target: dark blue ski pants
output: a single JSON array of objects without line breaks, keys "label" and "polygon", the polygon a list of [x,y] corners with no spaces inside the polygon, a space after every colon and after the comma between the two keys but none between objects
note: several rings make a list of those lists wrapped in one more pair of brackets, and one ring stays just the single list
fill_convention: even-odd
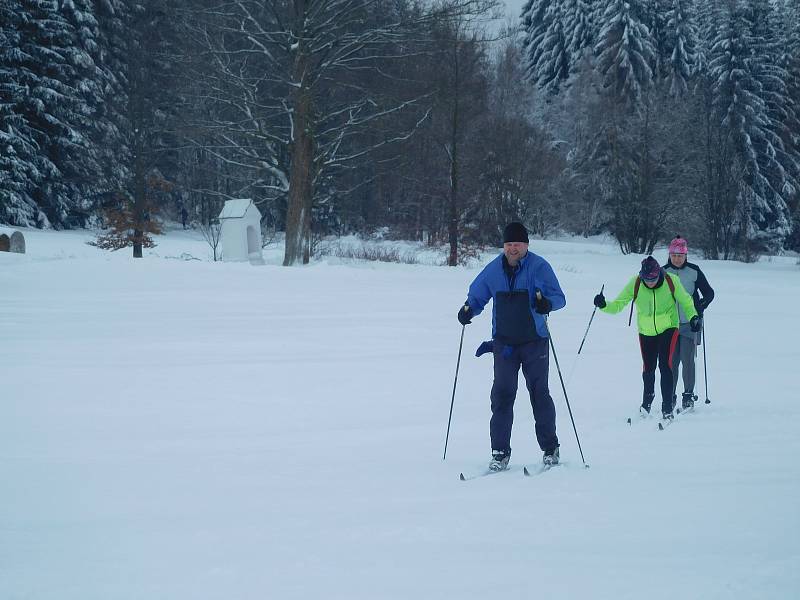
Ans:
[{"label": "dark blue ski pants", "polygon": [[556,416],[554,403],[549,391],[548,381],[549,369],[549,353],[548,338],[538,338],[534,341],[513,347],[513,352],[504,352],[505,346],[495,340],[494,349],[494,379],[490,397],[492,417],[490,423],[491,449],[510,452],[510,443],[513,420],[513,408],[518,387],[518,375],[521,366],[529,394],[534,416],[537,441],[542,450],[553,449],[559,445],[556,433]]}]

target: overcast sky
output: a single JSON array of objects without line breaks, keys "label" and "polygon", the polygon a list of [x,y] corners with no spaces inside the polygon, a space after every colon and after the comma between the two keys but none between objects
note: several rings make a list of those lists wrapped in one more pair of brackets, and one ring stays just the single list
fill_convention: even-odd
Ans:
[{"label": "overcast sky", "polygon": [[519,18],[522,7],[526,0],[504,0],[507,7],[507,13],[512,17],[516,19]]},{"label": "overcast sky", "polygon": [[499,0],[501,4],[505,4],[505,13],[506,15],[504,19],[496,21],[494,26],[498,31],[503,28],[508,24],[511,24],[517,26],[520,22],[520,14],[523,6],[527,0]]}]

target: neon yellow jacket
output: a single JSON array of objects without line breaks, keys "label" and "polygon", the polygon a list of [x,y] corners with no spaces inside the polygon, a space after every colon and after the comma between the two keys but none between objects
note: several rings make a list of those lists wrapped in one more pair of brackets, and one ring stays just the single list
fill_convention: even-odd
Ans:
[{"label": "neon yellow jacket", "polygon": [[[648,336],[655,336],[671,328],[676,328],[680,325],[676,301],[680,304],[689,320],[697,314],[692,298],[686,291],[678,277],[665,272],[665,278],[670,278],[674,284],[675,292],[674,300],[670,288],[666,280],[656,288],[650,288],[642,282],[639,287],[635,303],[637,311],[637,324],[639,333]],[[607,303],[605,307],[599,310],[611,314],[616,314],[623,310],[633,298],[635,283],[639,276],[634,276],[620,293],[616,299]]]}]

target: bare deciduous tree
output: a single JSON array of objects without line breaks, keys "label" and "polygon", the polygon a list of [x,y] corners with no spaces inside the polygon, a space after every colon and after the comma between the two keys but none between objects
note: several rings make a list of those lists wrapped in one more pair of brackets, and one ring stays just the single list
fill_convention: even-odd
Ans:
[{"label": "bare deciduous tree", "polygon": [[[226,105],[228,118],[217,122],[220,147],[234,148],[242,163],[265,173],[277,188],[287,194],[284,266],[309,261],[312,217],[316,195],[326,188],[322,182],[370,152],[410,136],[420,122],[413,123],[410,129],[377,139],[369,131],[390,116],[417,106],[421,97],[402,93],[402,87],[386,85],[394,76],[394,66],[413,54],[407,42],[418,38],[425,25],[437,19],[455,18],[484,12],[495,0],[447,0],[426,11],[384,0],[274,0],[269,2],[237,0],[223,4],[211,1],[201,10],[195,10],[194,32],[202,39],[218,81],[213,89],[214,101]],[[389,87],[395,94],[385,94]],[[250,146],[241,139],[251,139]]]},{"label": "bare deciduous tree", "polygon": [[218,259],[217,249],[221,240],[221,224],[219,219],[211,219],[207,222],[201,222],[199,228],[204,238],[211,248],[213,253],[213,259],[216,263]]}]

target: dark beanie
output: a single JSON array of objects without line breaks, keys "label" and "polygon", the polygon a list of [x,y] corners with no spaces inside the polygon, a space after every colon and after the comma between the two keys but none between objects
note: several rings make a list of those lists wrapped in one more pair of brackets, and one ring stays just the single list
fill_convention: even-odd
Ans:
[{"label": "dark beanie", "polygon": [[503,235],[503,243],[514,242],[520,242],[529,243],[528,233],[524,225],[518,222],[511,222],[505,227]]},{"label": "dark beanie", "polygon": [[661,274],[661,267],[657,260],[653,256],[649,256],[643,260],[642,260],[640,272],[640,276],[642,280],[653,281],[658,279]]}]

